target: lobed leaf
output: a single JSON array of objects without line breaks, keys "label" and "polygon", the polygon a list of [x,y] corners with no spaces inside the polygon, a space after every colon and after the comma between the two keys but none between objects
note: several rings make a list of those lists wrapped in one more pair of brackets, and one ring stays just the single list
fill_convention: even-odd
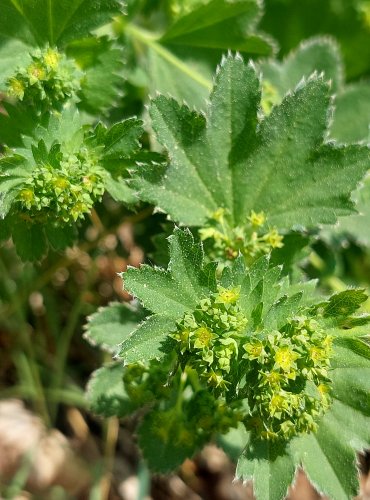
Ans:
[{"label": "lobed leaf", "polygon": [[172,343],[167,334],[174,330],[177,321],[187,311],[192,311],[202,297],[215,287],[215,266],[203,268],[203,251],[200,243],[195,243],[192,235],[189,230],[182,231],[176,227],[173,235],[169,238],[171,259],[167,271],[143,265],[139,268],[130,268],[122,274],[125,289],[136,296],[142,303],[144,307],[156,314],[150,317],[135,330],[121,346],[120,355],[124,358],[126,363],[148,360],[161,357],[172,348]]},{"label": "lobed leaf", "polygon": [[335,294],[331,296],[328,302],[324,305],[323,310],[323,317],[329,317],[348,316],[354,313],[368,298],[366,292],[362,289],[350,289]]},{"label": "lobed leaf", "polygon": [[333,116],[333,121],[330,127],[330,136],[342,143],[350,143],[362,141],[370,143],[370,82],[359,82],[345,87],[336,95],[334,103],[335,105]]},{"label": "lobed leaf", "polygon": [[250,440],[238,461],[236,473],[236,478],[240,479],[244,481],[253,480],[254,493],[258,499],[265,500],[280,500],[286,496],[288,488],[293,480],[296,468],[292,459],[285,449],[280,444],[259,440]]},{"label": "lobed leaf", "polygon": [[3,0],[3,7],[7,15],[0,25],[0,33],[4,30],[7,34],[10,30],[6,25],[7,20],[14,29],[19,19],[21,29],[18,36],[27,39],[34,37],[38,44],[63,45],[72,40],[90,35],[91,31],[108,22],[112,17],[120,12],[123,3],[119,0],[65,0],[61,1],[55,0],[24,0],[20,2],[16,0]]},{"label": "lobed leaf", "polygon": [[112,41],[105,37],[89,37],[82,40],[74,41],[68,45],[66,52],[69,57],[73,57],[79,66],[84,72],[84,76],[81,82],[81,91],[79,95],[80,102],[78,104],[79,109],[82,109],[93,115],[105,112],[116,103],[124,81],[123,76],[123,48],[114,45]]},{"label": "lobed leaf", "polygon": [[132,307],[124,303],[112,303],[105,307],[100,309],[95,313],[87,318],[87,323],[85,326],[85,330],[84,338],[92,344],[97,346],[109,352],[116,352],[118,344],[122,343],[143,319],[144,315],[143,311]]},{"label": "lobed leaf", "polygon": [[134,412],[138,408],[130,399],[125,390],[123,379],[124,367],[119,363],[115,363],[104,366],[93,372],[88,385],[86,395],[88,402],[92,412],[105,417],[110,417],[115,416],[121,418]]},{"label": "lobed leaf", "polygon": [[155,204],[177,221],[187,225],[205,225],[209,217],[219,208],[225,208],[232,225],[243,224],[251,210],[263,211],[271,224],[281,230],[299,226],[313,227],[319,223],[334,223],[339,215],[347,215],[355,210],[350,195],[367,170],[370,159],[370,150],[365,145],[339,146],[325,141],[330,100],[328,86],[321,78],[314,77],[300,84],[293,93],[286,96],[280,106],[274,107],[272,113],[258,124],[257,117],[260,96],[259,81],[253,66],[244,64],[240,57],[224,59],[218,72],[206,116],[179,105],[172,99],[160,96],[153,100],[151,108],[153,127],[159,140],[169,152],[170,165],[164,174],[160,168],[150,173],[142,171],[143,177],[135,181],[142,198]]},{"label": "lobed leaf", "polygon": [[343,86],[344,74],[343,63],[341,57],[339,48],[335,40],[328,37],[315,37],[304,41],[281,62],[273,59],[263,62],[260,65],[264,82],[268,85],[272,85],[270,92],[277,92],[274,96],[274,104],[279,103],[287,92],[293,91],[303,78],[308,78],[315,72],[324,74],[325,80],[331,81],[331,88],[334,93]]},{"label": "lobed leaf", "polygon": [[182,316],[184,312],[193,310],[200,299],[208,290],[209,278],[205,276],[202,268],[203,254],[201,243],[195,243],[189,230],[182,231],[176,227],[173,235],[170,239],[171,259],[167,271],[161,269],[143,265],[139,268],[130,268],[122,274],[125,289],[138,298],[146,308],[153,312],[175,320]]}]

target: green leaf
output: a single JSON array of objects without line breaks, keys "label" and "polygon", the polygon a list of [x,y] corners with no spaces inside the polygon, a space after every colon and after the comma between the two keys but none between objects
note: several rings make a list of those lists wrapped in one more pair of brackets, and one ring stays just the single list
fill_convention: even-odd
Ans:
[{"label": "green leaf", "polygon": [[203,253],[201,244],[195,243],[192,235],[189,230],[181,230],[176,228],[173,235],[169,238],[171,259],[167,271],[143,265],[139,268],[130,268],[122,274],[125,289],[138,298],[142,303],[144,307],[156,314],[150,317],[135,330],[121,346],[120,356],[124,358],[126,363],[160,358],[172,348],[172,342],[167,335],[175,329],[175,322],[182,317],[185,312],[193,310],[201,298],[207,295],[216,288],[215,274],[216,270],[215,266],[207,266],[203,269]]},{"label": "green leaf", "polygon": [[345,500],[357,494],[359,490],[356,451],[362,451],[369,446],[370,440],[369,421],[370,395],[370,348],[363,342],[356,339],[345,338],[336,340],[333,347],[332,368],[330,375],[333,384],[332,393],[334,401],[330,409],[320,422],[318,432],[296,438],[290,444],[291,453],[297,463],[301,462],[309,478],[318,490],[332,498]]},{"label": "green leaf", "polygon": [[62,228],[50,224],[45,226],[45,234],[48,241],[50,245],[54,250],[58,251],[63,250],[68,247],[72,247],[77,238],[77,229],[73,226],[65,226]]},{"label": "green leaf", "polygon": [[168,333],[175,330],[175,321],[167,316],[155,315],[148,318],[135,330],[118,346],[119,350],[119,356],[124,359],[125,364],[140,362],[147,362],[153,359],[160,359],[164,358],[166,354],[172,350],[173,346],[173,342],[168,338]]},{"label": "green leaf", "polygon": [[335,227],[325,228],[321,233],[322,237],[332,242],[335,239],[342,239],[349,238],[362,245],[370,246],[370,179],[367,177],[361,186],[357,189],[353,195],[353,198],[356,204],[356,208],[359,213],[349,216],[340,218],[337,225]]},{"label": "green leaf", "polygon": [[239,424],[238,428],[233,428],[228,431],[227,434],[218,436],[217,439],[217,444],[227,455],[230,458],[236,463],[244,450],[245,444],[248,440],[248,433],[245,428],[244,424]]},{"label": "green leaf", "polygon": [[313,72],[324,73],[325,80],[330,80],[332,85],[332,91],[335,92],[343,85],[343,65],[340,54],[339,48],[335,40],[327,37],[319,37],[310,39],[304,41],[281,62],[275,60],[271,60],[261,63],[260,67],[262,72],[264,82],[272,87],[269,92],[277,92],[274,96],[274,103],[280,103],[287,91],[293,91],[303,77],[307,79]]},{"label": "green leaf", "polygon": [[1,8],[0,27],[0,35],[2,40],[19,40],[27,45],[35,46],[36,42],[35,38],[22,14],[17,0],[2,0]]},{"label": "green leaf", "polygon": [[346,87],[337,94],[335,98],[335,105],[332,123],[330,127],[330,136],[342,143],[349,143],[361,141],[370,142],[370,82],[359,82]]},{"label": "green leaf", "polygon": [[320,223],[334,223],[338,216],[353,213],[354,207],[350,194],[367,170],[370,158],[368,147],[355,145],[347,147],[324,142],[328,118],[329,96],[327,84],[316,77],[300,84],[293,93],[286,96],[280,106],[274,107],[272,113],[257,126],[257,114],[260,98],[259,81],[253,66],[244,64],[240,57],[229,57],[222,62],[217,75],[206,116],[179,105],[174,100],[160,96],[153,100],[151,108],[153,127],[159,140],[169,152],[170,164],[164,175],[159,169],[149,175],[143,170],[143,178],[135,181],[143,198],[155,204],[178,222],[188,225],[205,225],[209,217],[220,207],[225,208],[232,227],[244,223],[252,210],[264,211],[270,223],[280,229],[288,229],[296,225],[312,227]]},{"label": "green leaf", "polygon": [[189,62],[184,61],[183,57],[178,57],[165,47],[161,47],[160,51],[149,47],[147,51],[147,62],[150,94],[157,92],[176,97],[178,99],[202,109],[204,107],[206,99],[212,86],[211,81],[212,70],[208,64],[201,61],[194,63],[190,58]]},{"label": "green leaf", "polygon": [[123,49],[115,46],[107,37],[90,37],[82,40],[75,41],[68,45],[66,52],[69,57],[73,57],[84,72],[84,76],[81,82],[81,91],[79,94],[80,101],[78,107],[91,114],[95,115],[100,112],[104,112],[115,104],[119,93],[123,84]]},{"label": "green leaf", "polygon": [[167,272],[161,269],[143,265],[139,268],[130,268],[122,274],[125,289],[134,295],[143,303],[144,307],[155,313],[161,314],[175,320],[182,316],[187,311],[192,311],[202,296],[207,293],[209,284],[208,276],[202,271],[203,252],[200,243],[194,243],[192,234],[187,230],[175,229],[173,236],[169,238],[171,259]]},{"label": "green leaf", "polygon": [[[295,439],[291,445],[292,451],[297,463],[301,463],[309,479],[318,491],[336,500],[347,500],[356,494],[358,489],[357,478],[357,471],[355,465],[355,459],[354,452],[350,453],[348,448],[342,446],[337,435],[333,435],[329,430],[323,427],[323,431],[319,435],[311,434]],[[325,431],[328,433],[326,437]]]},{"label": "green leaf", "polygon": [[125,159],[129,158],[134,152],[140,149],[139,139],[143,132],[142,125],[143,125],[142,121],[135,118],[130,118],[115,124],[104,132],[99,131],[99,135],[102,134],[99,138],[101,143],[104,147],[102,154],[103,160]]},{"label": "green leaf", "polygon": [[125,390],[123,379],[124,367],[119,363],[114,363],[103,367],[92,373],[87,389],[86,396],[92,412],[105,417],[123,417],[133,412],[137,409],[136,405],[130,400]]},{"label": "green leaf", "polygon": [[85,326],[85,330],[84,338],[88,340],[92,345],[97,346],[109,352],[117,352],[117,345],[124,341],[143,319],[144,315],[143,311],[132,307],[124,303],[111,303],[106,307],[102,308],[87,318],[88,322]]},{"label": "green leaf", "polygon": [[[109,129],[100,122],[88,139],[92,146],[100,148],[101,164],[107,170],[107,174],[105,178],[105,187],[114,200],[128,204],[133,204],[137,203],[138,199],[135,192],[130,187],[128,182],[129,174],[128,167],[135,167],[136,161],[141,160],[140,144],[139,140],[143,133],[142,121],[135,118],[129,118],[113,125]],[[143,165],[150,164],[150,159],[143,158],[141,164]]]},{"label": "green leaf", "polygon": [[43,45],[48,42],[51,45],[63,45],[75,39],[82,38],[90,34],[95,29],[111,20],[113,16],[119,14],[121,10],[122,4],[119,0],[22,0],[22,2],[15,0],[4,0],[7,9],[10,3],[16,8],[16,15],[12,9],[9,20],[13,25],[20,16],[26,21],[30,31],[39,44]]},{"label": "green leaf", "polygon": [[20,40],[14,39],[9,39],[0,35],[0,89],[5,92],[6,88],[6,82],[9,77],[13,75],[14,72],[17,68],[26,66],[30,59],[29,53],[32,49],[32,47]]},{"label": "green leaf", "polygon": [[126,205],[137,204],[138,202],[138,198],[133,190],[128,186],[127,179],[123,176],[117,175],[113,175],[109,173],[105,179],[105,187],[107,191],[114,200],[118,202],[125,203]]},{"label": "green leaf", "polygon": [[24,261],[39,261],[44,257],[47,252],[48,248],[47,242],[43,228],[40,226],[20,220],[15,222],[13,219],[12,232],[12,236],[18,256]]},{"label": "green leaf", "polygon": [[188,13],[176,19],[163,36],[161,41],[170,44],[176,44],[184,46],[243,51],[250,53],[270,54],[271,46],[268,41],[256,35],[248,36],[247,32],[254,28],[260,12],[260,5],[254,0],[236,0],[232,2],[225,2],[225,0],[209,0],[196,6]]},{"label": "green leaf", "polygon": [[0,113],[0,140],[2,144],[12,148],[17,148],[23,146],[23,136],[31,136],[34,132],[36,120],[42,123],[44,119],[35,116],[31,109],[28,113],[25,113],[23,108],[13,105],[8,102],[3,102],[2,105],[7,113]]},{"label": "green leaf", "polygon": [[[370,350],[368,346],[360,340],[348,339],[336,339],[335,357],[332,363],[334,370],[331,375],[333,380],[333,396],[342,403],[355,410],[358,409],[362,413],[370,418]],[[357,427],[359,432],[366,432],[366,428]],[[370,440],[370,435],[367,439]]]},{"label": "green leaf", "polygon": [[288,488],[293,480],[295,473],[295,465],[290,456],[281,444],[277,443],[259,440],[250,440],[238,461],[236,473],[236,478],[246,481],[252,479],[254,488],[254,494],[258,500],[280,500],[286,496]]},{"label": "green leaf", "polygon": [[[272,53],[274,45],[270,38],[256,31],[256,26],[261,15],[261,3],[257,0],[205,0],[191,6],[183,15],[177,17],[172,24],[165,29],[161,24],[152,32],[147,31],[132,23],[123,23],[122,30],[128,38],[131,51],[148,76],[149,92],[169,93],[180,100],[184,100],[189,104],[202,108],[212,84],[212,74],[222,54],[228,50],[236,50],[250,54],[267,55]],[[138,43],[147,49],[146,58],[142,58],[142,50],[137,48]],[[162,35],[157,35],[158,30],[162,31]]]},{"label": "green leaf", "polygon": [[331,296],[328,302],[324,305],[323,310],[323,317],[333,317],[344,316],[346,317],[354,313],[361,305],[364,302],[368,299],[366,292],[362,289],[350,289],[335,294]]}]

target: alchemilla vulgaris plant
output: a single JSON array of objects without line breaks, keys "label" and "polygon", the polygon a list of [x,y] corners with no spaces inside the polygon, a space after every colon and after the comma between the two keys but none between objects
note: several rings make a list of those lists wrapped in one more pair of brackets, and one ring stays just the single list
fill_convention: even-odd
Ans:
[{"label": "alchemilla vulgaris plant", "polygon": [[[367,173],[370,168],[368,83],[346,83],[340,51],[332,37],[311,38],[281,60],[276,59],[277,41],[258,28],[263,8],[258,0],[130,1],[124,5],[120,0],[39,2],[3,0],[0,28],[0,240],[36,271],[73,244],[85,251],[94,247],[87,229],[90,219],[105,237],[104,225],[122,218],[122,209],[131,213],[127,219],[138,223],[138,235],[151,263],[120,270],[126,303],[113,302],[88,316],[84,338],[104,351],[106,363],[92,374],[85,393],[90,412],[106,418],[135,416],[137,439],[144,461],[155,474],[173,472],[210,442],[216,442],[236,463],[236,479],[252,481],[257,500],[279,500],[285,497],[300,467],[317,490],[335,500],[348,499],[358,493],[358,454],[370,447],[370,364],[368,286],[365,279],[341,281],[326,278],[324,247],[336,257],[353,241],[368,246],[369,203]],[[53,389],[63,390],[59,369]]]}]

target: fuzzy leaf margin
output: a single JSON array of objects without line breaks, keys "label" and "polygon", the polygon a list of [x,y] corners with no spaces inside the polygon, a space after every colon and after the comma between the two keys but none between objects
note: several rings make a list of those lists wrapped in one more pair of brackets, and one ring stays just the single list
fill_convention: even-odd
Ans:
[{"label": "fuzzy leaf margin", "polygon": [[241,57],[230,55],[221,62],[208,108],[205,115],[192,110],[170,98],[159,96],[152,101],[150,111],[154,132],[169,154],[169,168],[164,172],[162,168],[140,170],[134,183],[142,198],[153,203],[178,223],[193,226],[205,225],[208,218],[219,208],[225,208],[232,225],[242,224],[252,210],[265,212],[270,223],[281,229],[289,229],[295,226],[313,227],[321,223],[333,224],[339,216],[347,215],[355,211],[350,195],[366,172],[370,162],[370,149],[364,145],[339,146],[325,140],[330,110],[329,88],[322,78],[314,75],[299,84],[293,92],[287,95],[279,106],[275,106],[270,115],[259,121],[259,110],[261,95],[259,79],[253,65],[244,63]]}]

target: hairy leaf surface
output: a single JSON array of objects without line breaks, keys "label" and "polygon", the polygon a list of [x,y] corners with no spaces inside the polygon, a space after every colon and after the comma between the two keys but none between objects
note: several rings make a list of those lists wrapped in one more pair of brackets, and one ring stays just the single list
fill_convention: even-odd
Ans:
[{"label": "hairy leaf surface", "polygon": [[168,151],[170,164],[165,173],[159,167],[156,173],[143,171],[142,178],[136,182],[142,197],[155,204],[177,222],[188,225],[204,225],[209,217],[219,208],[225,208],[231,225],[243,224],[252,210],[263,211],[271,224],[280,229],[287,229],[297,225],[311,227],[321,223],[334,223],[339,215],[347,215],[355,210],[349,195],[367,170],[370,159],[369,147],[359,145],[339,146],[325,141],[330,97],[327,84],[320,78],[314,77],[302,83],[277,106],[259,124],[260,84],[253,66],[244,64],[241,57],[229,57],[223,61],[217,74],[206,115],[193,111],[170,98],[159,96],[152,101],[151,110],[153,127],[159,140]]}]

